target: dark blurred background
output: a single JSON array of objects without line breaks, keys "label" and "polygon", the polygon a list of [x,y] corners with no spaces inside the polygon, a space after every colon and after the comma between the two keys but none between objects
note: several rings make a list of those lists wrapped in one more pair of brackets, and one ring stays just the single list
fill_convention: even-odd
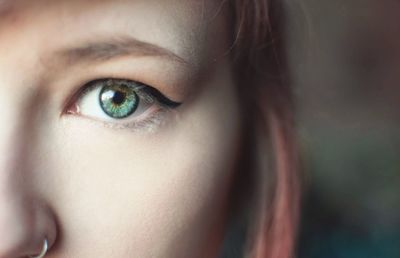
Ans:
[{"label": "dark blurred background", "polygon": [[400,258],[400,78],[400,0],[284,0],[287,11],[286,33],[290,70],[295,91],[298,114],[298,135],[302,150],[305,179],[305,193],[303,197],[303,209],[299,245],[299,258]]}]

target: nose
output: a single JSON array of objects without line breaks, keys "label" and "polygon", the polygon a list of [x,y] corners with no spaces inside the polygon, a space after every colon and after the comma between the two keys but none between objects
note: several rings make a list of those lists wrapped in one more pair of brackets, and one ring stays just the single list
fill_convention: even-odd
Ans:
[{"label": "nose", "polygon": [[[30,157],[32,150],[32,134],[27,132],[30,125],[26,124],[21,114],[17,113],[16,109],[9,109],[5,108],[1,113],[0,120],[0,258],[18,258],[34,256],[40,253],[45,239],[47,239],[50,247],[55,243],[56,233],[56,227],[55,218],[45,199],[38,190],[37,180],[33,180],[35,172],[35,168],[31,167]],[[4,100],[2,95],[0,92],[1,100]]]}]

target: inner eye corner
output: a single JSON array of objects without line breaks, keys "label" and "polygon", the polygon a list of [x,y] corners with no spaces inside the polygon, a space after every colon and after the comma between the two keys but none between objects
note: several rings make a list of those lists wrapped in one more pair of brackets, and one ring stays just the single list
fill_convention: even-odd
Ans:
[{"label": "inner eye corner", "polygon": [[77,99],[79,99],[78,96],[78,94],[74,94],[74,95],[66,100],[63,104],[61,110],[60,117],[64,115],[75,115],[79,114],[79,107],[76,103]]}]

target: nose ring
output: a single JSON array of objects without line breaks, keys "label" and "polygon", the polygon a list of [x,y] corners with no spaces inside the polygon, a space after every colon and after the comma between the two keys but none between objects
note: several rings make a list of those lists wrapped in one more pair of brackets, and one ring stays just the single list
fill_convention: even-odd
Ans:
[{"label": "nose ring", "polygon": [[47,254],[48,248],[48,241],[46,237],[44,240],[44,241],[42,249],[40,253],[41,254],[39,254],[36,256],[29,256],[29,258],[42,258]]}]

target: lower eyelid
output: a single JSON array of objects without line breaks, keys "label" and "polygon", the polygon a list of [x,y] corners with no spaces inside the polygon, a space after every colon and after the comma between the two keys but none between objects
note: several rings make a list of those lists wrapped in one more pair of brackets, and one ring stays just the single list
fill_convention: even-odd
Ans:
[{"label": "lower eyelid", "polygon": [[[165,123],[168,119],[168,114],[172,111],[167,108],[163,108],[155,107],[151,114],[145,114],[151,111],[144,112],[140,117],[146,117],[142,119],[137,119],[137,118],[132,121],[120,122],[111,122],[102,121],[104,126],[108,128],[120,130],[125,130],[125,129],[133,131],[154,132]],[[130,119],[125,119],[128,120]]]}]

